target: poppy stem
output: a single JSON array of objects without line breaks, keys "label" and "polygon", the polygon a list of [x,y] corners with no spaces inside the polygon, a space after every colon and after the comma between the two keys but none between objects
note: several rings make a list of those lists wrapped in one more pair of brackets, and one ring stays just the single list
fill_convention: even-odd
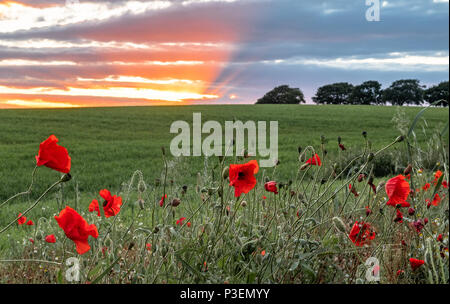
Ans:
[{"label": "poppy stem", "polygon": [[34,169],[33,169],[30,186],[29,187],[27,190],[27,191],[15,194],[0,205],[0,209],[2,207],[10,201],[17,197],[31,193],[31,190],[34,183],[34,178],[36,171],[38,167],[36,165]]},{"label": "poppy stem", "polygon": [[11,222],[5,227],[0,231],[0,234],[7,230],[18,220],[25,215],[30,211],[37,206],[37,205],[45,195],[47,195],[52,189],[58,185],[63,182],[63,180],[59,180],[56,182],[47,189],[32,205],[21,214],[21,216],[20,216]]}]

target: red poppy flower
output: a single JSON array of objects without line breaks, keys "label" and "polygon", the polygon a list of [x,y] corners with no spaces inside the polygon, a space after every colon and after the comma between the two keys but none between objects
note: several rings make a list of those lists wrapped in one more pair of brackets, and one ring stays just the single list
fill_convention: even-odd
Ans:
[{"label": "red poppy flower", "polygon": [[262,250],[261,253],[262,256],[265,256],[266,252],[265,250]]},{"label": "red poppy flower", "polygon": [[410,207],[410,204],[405,200],[409,197],[410,189],[409,183],[405,179],[404,175],[399,175],[391,179],[386,183],[385,188],[387,194],[389,198],[387,205],[394,206],[400,205],[402,207]]},{"label": "red poppy flower", "polygon": [[350,183],[349,185],[349,189],[351,192],[352,193],[353,193],[355,197],[358,197],[359,195],[355,188],[354,189]]},{"label": "red poppy flower", "polygon": [[396,274],[398,275],[396,276],[399,276],[405,272],[402,270],[398,270]]},{"label": "red poppy flower", "polygon": [[167,194],[166,194],[164,195],[163,195],[159,203],[160,207],[163,207],[165,199],[166,197],[167,199]]},{"label": "red poppy flower", "polygon": [[182,226],[183,225],[183,221],[187,218],[184,217],[182,217],[176,221],[176,224]]},{"label": "red poppy flower", "polygon": [[21,213],[20,212],[18,216],[21,217],[17,220],[19,225],[23,225],[26,221],[26,217],[24,216],[20,216],[23,214]]},{"label": "red poppy flower", "polygon": [[89,208],[89,212],[92,212],[97,211],[97,215],[100,216],[101,216],[100,212],[99,205],[98,201],[95,199],[90,203]]},{"label": "red poppy flower", "polygon": [[437,182],[442,175],[443,174],[442,171],[439,170],[438,169],[434,175],[434,178],[433,182],[435,186],[437,183]]},{"label": "red poppy flower", "polygon": [[370,181],[369,180],[368,184],[372,189],[374,193],[375,195],[376,193],[376,186]]},{"label": "red poppy flower", "polygon": [[426,191],[429,189],[430,189],[431,185],[430,183],[426,183],[422,188],[425,192]]},{"label": "red poppy flower", "polygon": [[30,237],[29,241],[34,244],[35,241],[31,238]]},{"label": "red poppy flower", "polygon": [[425,263],[425,261],[416,259],[414,258],[410,258],[409,260],[412,270],[414,271]]},{"label": "red poppy flower", "polygon": [[424,218],[424,223],[425,225],[428,224],[429,221],[428,218]]},{"label": "red poppy flower", "polygon": [[397,209],[396,219],[395,217],[394,222],[403,223],[403,216],[402,211],[401,213],[399,209]]},{"label": "red poppy flower", "polygon": [[30,220],[25,224],[29,226],[35,225],[33,224],[35,223],[31,220]]},{"label": "red poppy flower", "polygon": [[189,222],[185,225],[187,225],[187,227],[191,227],[191,222]]},{"label": "red poppy flower", "polygon": [[264,186],[266,191],[272,192],[276,194],[278,194],[277,185],[278,184],[274,181],[270,181],[266,183],[265,184]]},{"label": "red poppy flower", "polygon": [[122,205],[122,198],[119,196],[113,195],[115,196],[111,196],[111,192],[106,189],[102,189],[99,193],[101,197],[105,200],[103,204],[103,208],[105,215],[106,218],[117,215],[119,213],[121,205]]},{"label": "red poppy flower", "polygon": [[51,135],[51,136],[40,144],[38,155],[36,156],[37,166],[41,166],[43,165],[50,168],[63,173],[69,173],[71,168],[71,159],[66,148],[62,147],[57,144],[58,140],[55,135]]},{"label": "red poppy flower", "polygon": [[344,151],[346,150],[345,146],[342,144],[340,144],[338,145],[341,150]]},{"label": "red poppy flower", "polygon": [[443,181],[442,184],[442,185],[446,190],[448,188],[448,184],[447,181]]},{"label": "red poppy flower", "polygon": [[349,234],[349,237],[356,246],[363,246],[364,244],[368,244],[372,240],[375,238],[376,234],[372,229],[370,225],[370,224],[362,222],[358,224],[358,221],[356,221],[351,230]]},{"label": "red poppy flower", "polygon": [[420,219],[418,220],[413,222],[412,225],[415,229],[417,233],[421,233],[421,232],[424,227],[424,225]]},{"label": "red poppy flower", "polygon": [[372,212],[372,210],[368,207],[370,206],[367,206],[365,207],[366,211],[366,216],[369,216]]},{"label": "red poppy flower", "polygon": [[146,244],[146,249],[149,251],[151,251],[152,247],[153,246],[149,243]]},{"label": "red poppy flower", "polygon": [[54,243],[56,242],[56,238],[55,235],[51,234],[52,235],[48,235],[45,237],[45,241],[48,243]]},{"label": "red poppy flower", "polygon": [[321,166],[321,160],[318,154],[315,154],[314,156],[306,161],[306,164]]},{"label": "red poppy flower", "polygon": [[431,202],[433,206],[438,206],[440,204],[441,200],[441,198],[437,192],[434,197],[432,202]]},{"label": "red poppy flower", "polygon": [[268,198],[266,196],[262,196],[262,197],[264,200]]},{"label": "red poppy flower", "polygon": [[89,235],[95,238],[99,237],[98,236],[98,231],[96,225],[93,224],[89,225],[84,218],[73,209],[68,206],[60,212],[59,216],[55,216],[56,222],[57,220],[59,226],[64,230],[66,236],[70,239],[75,243],[77,252],[81,255],[85,253],[90,250],[90,246],[88,240]]},{"label": "red poppy flower", "polygon": [[233,186],[235,189],[235,197],[239,197],[243,193],[247,193],[253,189],[257,183],[256,179],[254,175],[259,171],[259,166],[256,160],[252,160],[245,164],[231,164],[229,168],[230,186]]},{"label": "red poppy flower", "polygon": [[415,209],[411,207],[411,208],[408,209],[408,213],[411,217],[412,216],[415,214]]},{"label": "red poppy flower", "polygon": [[437,238],[438,243],[439,242],[443,242],[443,235],[441,234],[439,234]]}]

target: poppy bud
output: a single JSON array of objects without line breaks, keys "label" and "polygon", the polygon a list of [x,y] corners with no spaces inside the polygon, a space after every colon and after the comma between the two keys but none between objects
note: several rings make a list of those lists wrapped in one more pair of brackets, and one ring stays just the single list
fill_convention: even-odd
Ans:
[{"label": "poppy bud", "polygon": [[154,226],[156,227],[154,228],[153,233],[155,233],[155,234],[159,232],[159,230],[160,230],[158,226]]},{"label": "poppy bud", "polygon": [[325,136],[323,135],[321,135],[320,139],[321,137],[321,143],[324,144],[325,144]]},{"label": "poppy bud", "polygon": [[428,222],[429,221],[428,218],[425,218],[424,221],[425,226]]},{"label": "poppy bud", "polygon": [[368,162],[371,162],[374,158],[375,157],[374,153],[370,153],[367,158]]},{"label": "poppy bud", "polygon": [[364,138],[367,138],[367,133],[368,132],[364,131],[363,130],[362,135]]},{"label": "poppy bud", "polygon": [[300,146],[298,146],[298,152],[300,155],[302,151],[302,147]]},{"label": "poppy bud", "polygon": [[361,174],[359,175],[357,180],[359,181],[357,182],[363,182],[361,181],[365,178],[365,174]]},{"label": "poppy bud", "polygon": [[160,186],[161,182],[162,181],[158,178],[156,179],[155,180],[155,185],[156,187]]},{"label": "poppy bud", "polygon": [[140,180],[138,186],[138,191],[141,193],[145,192],[146,188],[145,182],[142,180]]},{"label": "poppy bud", "polygon": [[243,156],[244,158],[248,158],[249,156],[247,149],[244,149],[243,152]]},{"label": "poppy bud", "polygon": [[224,168],[222,172],[222,177],[224,180],[228,178],[229,174],[229,168],[228,166]]},{"label": "poppy bud", "polygon": [[408,209],[408,213],[411,217],[412,216],[415,214],[415,209],[411,207],[411,208]]},{"label": "poppy bud", "polygon": [[62,183],[64,183],[70,181],[72,177],[69,173],[64,174],[61,178],[60,181]]},{"label": "poppy bud", "polygon": [[366,207],[366,216],[369,216],[372,212],[372,211],[367,205]]},{"label": "poppy bud", "polygon": [[341,137],[339,135],[338,137],[337,141],[338,139],[338,144],[341,144]]},{"label": "poppy bud", "polygon": [[144,210],[145,205],[144,204],[144,200],[140,199],[138,200],[138,204],[141,210]]},{"label": "poppy bud", "polygon": [[246,207],[247,206],[247,202],[246,201],[242,201],[241,205],[242,207]]},{"label": "poppy bud", "polygon": [[404,175],[407,175],[411,173],[412,169],[412,165],[410,164],[405,168],[404,173]]},{"label": "poppy bud", "polygon": [[131,242],[128,247],[128,250],[131,250],[134,246],[135,245],[134,242]]},{"label": "poppy bud", "polygon": [[162,153],[165,157],[166,154],[165,149],[164,147],[161,147]]},{"label": "poppy bud", "polygon": [[342,219],[338,217],[335,217],[332,219],[335,226],[337,230],[343,233],[346,233],[346,226],[342,220]]},{"label": "poppy bud", "polygon": [[184,192],[187,192],[188,186],[187,185],[183,185],[182,188]]},{"label": "poppy bud", "polygon": [[180,205],[181,201],[180,199],[176,198],[174,198],[171,203],[171,206],[176,207],[179,205]]},{"label": "poppy bud", "polygon": [[398,136],[395,141],[397,143],[404,141],[405,137],[406,136],[400,135],[402,136]]}]

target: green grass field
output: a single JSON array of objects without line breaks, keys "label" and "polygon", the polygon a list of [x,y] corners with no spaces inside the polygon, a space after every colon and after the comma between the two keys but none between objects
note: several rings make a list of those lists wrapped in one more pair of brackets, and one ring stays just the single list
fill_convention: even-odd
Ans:
[{"label": "green grass field", "polygon": [[[348,150],[344,154],[350,154],[360,151],[365,144],[361,132],[366,131],[374,149],[380,148],[395,139],[400,133],[392,119],[396,113],[396,107],[336,106],[306,106],[243,105],[241,106],[209,106],[98,108],[37,110],[0,110],[0,200],[25,190],[28,186],[40,143],[51,134],[55,134],[60,140],[59,144],[67,147],[72,158],[72,188],[77,184],[80,192],[96,192],[103,188],[118,189],[123,181],[128,180],[133,172],[138,169],[142,171],[146,179],[150,181],[160,177],[163,166],[161,147],[169,151],[170,142],[175,135],[169,133],[171,123],[179,119],[192,123],[192,113],[197,112],[202,113],[202,121],[215,120],[223,124],[225,120],[258,121],[268,121],[275,120],[279,122],[279,158],[281,162],[276,172],[276,177],[283,179],[290,178],[293,168],[298,167],[298,146],[320,148],[320,136],[324,135],[328,141],[326,148],[332,158],[338,155],[337,137],[341,136],[344,144]],[[418,128],[417,138],[420,143],[426,143],[430,135],[430,130],[443,128],[448,118],[448,109],[434,108],[428,110],[423,117],[427,124],[427,135]],[[195,177],[204,167],[205,157],[190,157],[183,160],[186,170],[176,176],[170,177],[180,184],[195,182]],[[54,171],[41,167],[37,173],[34,195],[41,193],[51,181],[56,179],[58,175]],[[405,117],[410,123],[421,108],[405,108]],[[403,127],[407,128],[407,121]]]},{"label": "green grass field", "polygon": [[[407,199],[416,210],[416,214],[405,219],[402,225],[394,222],[395,208],[386,207],[386,194],[382,185],[394,174],[401,174],[409,162],[413,165],[411,188],[420,190],[425,183],[432,182],[434,172],[441,169],[448,180],[448,131],[440,142],[436,135],[445,129],[448,119],[448,109],[430,108],[422,116],[409,139],[412,151],[408,153],[404,142],[394,144],[368,161],[364,149],[366,142],[361,132],[366,131],[370,142],[369,150],[375,152],[392,143],[400,134],[404,134],[421,108],[370,107],[362,106],[207,106],[120,108],[95,108],[60,110],[0,110],[0,204],[9,197],[28,188],[40,143],[54,133],[72,157],[72,180],[51,191],[27,216],[36,223],[32,226],[14,224],[0,236],[0,283],[70,283],[63,278],[64,260],[72,256],[82,260],[82,281],[110,283],[357,283],[364,279],[364,260],[375,255],[382,265],[381,283],[430,283],[448,282],[448,252],[445,260],[438,257],[444,253],[435,240],[439,233],[444,234],[445,243],[448,247],[448,190],[436,187],[443,199],[438,206],[427,208],[425,199],[432,199],[433,190],[419,192]],[[228,120],[279,121],[279,166],[260,170],[257,175],[257,186],[247,194],[235,199],[227,178],[222,178],[222,167],[245,160],[227,157],[222,165],[217,157],[184,157],[176,159],[170,155],[169,146],[174,134],[168,133],[171,123],[179,119],[191,123],[193,112],[202,114],[202,121],[215,120],[222,123]],[[67,239],[52,217],[67,205],[73,207],[89,222],[98,226],[99,239],[88,238],[92,249],[83,256],[75,254],[73,242]],[[31,205],[38,196],[61,176],[58,172],[41,166],[37,171],[31,195],[25,195],[11,201],[0,209],[0,230]],[[104,187],[123,197],[124,206],[115,218],[100,218],[88,211],[88,205]],[[354,222],[365,218],[377,232],[377,238],[368,246],[356,247],[347,236]],[[323,158],[324,166],[298,171],[303,162],[299,162],[298,147],[313,146]],[[286,183],[293,181],[276,195],[263,190],[265,179]],[[408,258],[426,258],[435,262],[415,272],[409,271]],[[366,182],[359,183],[355,181],[361,172],[375,174],[375,184],[380,186],[375,195]],[[410,223],[423,217],[430,218],[430,224],[418,235]],[[163,185],[165,168],[161,147],[165,147],[168,162],[167,185]],[[141,177],[132,173],[140,169],[146,188],[142,193],[137,186]],[[49,234],[56,234],[57,244],[47,244],[42,238]],[[180,227],[175,221],[184,216],[193,225]],[[166,204],[176,198],[181,198],[181,205],[174,209]],[[158,207],[162,193],[169,194],[164,208]],[[342,177],[336,179],[331,173],[335,162]],[[341,152],[336,141],[339,135],[347,150]],[[355,197],[348,190],[349,182],[360,193]],[[334,223],[333,217],[342,218],[341,232]],[[323,156],[320,136],[326,136],[323,147],[328,153]],[[402,268],[406,274],[399,278],[394,274]],[[407,247],[399,247],[401,238],[407,241]],[[182,185],[189,187],[186,194],[181,193]],[[366,205],[374,211],[366,217]],[[151,244],[153,248],[147,252],[145,244]],[[137,204],[138,198],[143,198],[144,205]],[[351,171],[340,171],[348,165]],[[354,157],[362,157],[353,163]]]}]

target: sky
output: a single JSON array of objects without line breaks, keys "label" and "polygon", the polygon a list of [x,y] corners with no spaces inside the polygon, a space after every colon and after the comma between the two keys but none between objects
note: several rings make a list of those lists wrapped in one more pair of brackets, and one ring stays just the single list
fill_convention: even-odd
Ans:
[{"label": "sky", "polygon": [[422,85],[430,86],[449,79],[449,0],[396,0],[380,1],[380,20],[369,22],[366,18],[366,11],[372,7],[363,0],[163,0],[153,1],[131,0],[34,0],[0,1],[0,108],[21,108],[127,106],[203,104],[251,104],[275,87],[283,84],[302,89],[309,104],[319,86],[336,82],[349,82],[356,85],[368,80],[378,80],[385,88],[398,79],[419,79]]}]

